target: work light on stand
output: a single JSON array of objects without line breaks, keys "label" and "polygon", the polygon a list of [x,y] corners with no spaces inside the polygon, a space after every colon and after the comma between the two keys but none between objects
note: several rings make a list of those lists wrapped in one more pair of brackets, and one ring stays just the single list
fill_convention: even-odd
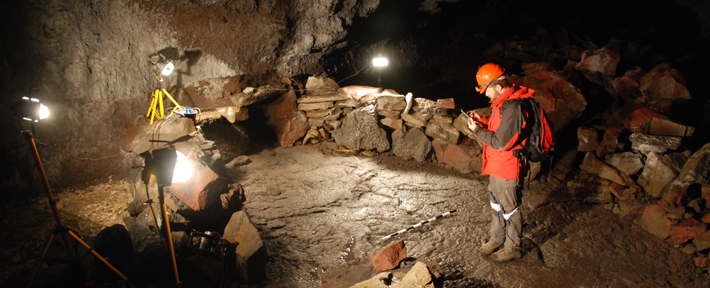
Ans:
[{"label": "work light on stand", "polygon": [[152,149],[142,154],[146,161],[146,165],[143,176],[146,183],[148,183],[150,174],[155,175],[158,187],[158,199],[162,214],[162,220],[171,256],[173,270],[175,277],[176,285],[181,286],[177,267],[177,263],[175,253],[167,211],[167,206],[165,202],[165,189],[171,186],[172,183],[184,182],[190,179],[194,170],[190,161],[184,154],[176,150],[172,145],[169,145],[158,148]]},{"label": "work light on stand", "polygon": [[381,73],[382,67],[384,67],[388,66],[389,63],[387,58],[380,56],[373,58],[373,60],[372,62],[374,67],[376,67],[378,71],[378,86],[380,86],[381,80]]},{"label": "work light on stand", "polygon": [[20,126],[27,121],[32,124],[32,130],[21,129],[30,144],[33,155],[38,169],[43,182],[47,197],[57,225],[30,279],[28,287],[30,287],[54,241],[57,234],[61,234],[64,246],[73,262],[78,260],[73,247],[69,240],[71,236],[78,243],[84,247],[98,259],[125,281],[127,278],[104,258],[81,239],[81,233],[74,229],[65,225],[59,213],[54,196],[40,158],[33,135],[34,124],[49,117],[49,109],[45,105],[41,104],[39,99],[24,96],[19,101],[12,105],[13,114],[13,119],[20,122]]}]

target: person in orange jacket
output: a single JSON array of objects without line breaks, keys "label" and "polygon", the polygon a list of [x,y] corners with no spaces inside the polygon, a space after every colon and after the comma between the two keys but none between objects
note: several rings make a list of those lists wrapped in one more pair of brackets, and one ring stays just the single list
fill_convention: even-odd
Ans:
[{"label": "person in orange jacket", "polygon": [[[517,155],[524,145],[527,139],[523,132],[528,115],[521,109],[519,101],[507,101],[509,100],[533,97],[534,90],[511,83],[500,66],[491,62],[482,66],[478,71],[476,78],[479,85],[476,90],[490,99],[492,111],[490,119],[471,111],[468,126],[479,140],[484,143],[482,158],[482,174],[489,175],[489,183],[488,187],[493,215],[490,230],[490,240],[478,249],[483,255],[491,255],[492,259],[503,262],[521,258],[521,247],[522,217],[519,207],[522,196],[522,180],[527,170],[527,166]],[[501,245],[503,248],[495,252]]]}]

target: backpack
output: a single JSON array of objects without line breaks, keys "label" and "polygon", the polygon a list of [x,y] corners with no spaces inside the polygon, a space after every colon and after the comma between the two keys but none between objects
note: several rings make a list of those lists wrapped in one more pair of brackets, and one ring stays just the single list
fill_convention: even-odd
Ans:
[{"label": "backpack", "polygon": [[[507,101],[515,101],[519,103],[520,115],[525,115],[524,112],[527,111],[529,116],[528,123],[522,134],[528,136],[526,144],[523,148],[516,153],[519,158],[523,158],[530,162],[541,162],[550,158],[554,148],[554,138],[551,126],[546,116],[544,111],[533,97],[528,98],[509,100]],[[519,127],[522,127],[523,117],[520,117]]]}]

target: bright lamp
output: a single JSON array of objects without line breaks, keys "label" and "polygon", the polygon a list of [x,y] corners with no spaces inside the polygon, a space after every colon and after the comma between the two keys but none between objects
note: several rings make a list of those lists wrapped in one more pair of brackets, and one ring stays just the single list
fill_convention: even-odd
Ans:
[{"label": "bright lamp", "polygon": [[378,67],[383,67],[388,66],[388,59],[384,57],[377,57],[373,58],[373,66]]}]

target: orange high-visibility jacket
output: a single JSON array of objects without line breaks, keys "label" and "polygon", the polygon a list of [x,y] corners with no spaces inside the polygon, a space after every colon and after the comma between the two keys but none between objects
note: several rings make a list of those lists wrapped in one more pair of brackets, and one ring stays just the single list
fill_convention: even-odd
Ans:
[{"label": "orange high-visibility jacket", "polygon": [[[521,115],[520,104],[516,101],[508,101],[506,100],[529,98],[533,97],[535,91],[526,87],[514,85],[491,103],[492,113],[486,128],[478,127],[474,130],[474,134],[479,140],[485,144],[482,157],[482,174],[489,175],[506,180],[520,179],[524,173],[521,166],[521,160],[514,155],[514,150],[521,149],[525,145],[526,139],[519,134],[525,126],[527,115]],[[523,123],[521,127],[519,123]]]}]

